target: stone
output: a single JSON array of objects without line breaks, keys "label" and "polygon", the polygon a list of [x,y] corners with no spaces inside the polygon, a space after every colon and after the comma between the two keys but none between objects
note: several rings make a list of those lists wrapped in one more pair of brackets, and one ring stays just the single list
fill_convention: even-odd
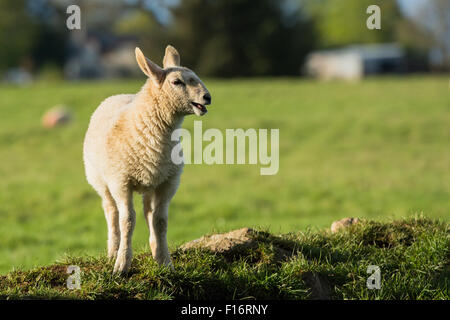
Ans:
[{"label": "stone", "polygon": [[72,119],[71,113],[66,107],[62,106],[55,106],[47,111],[43,116],[42,119],[42,125],[47,128],[53,128],[57,126],[62,125],[69,123]]},{"label": "stone", "polygon": [[256,241],[255,241],[250,237],[255,231],[250,228],[244,228],[221,234],[216,234],[202,237],[198,239],[188,242],[184,244],[180,247],[182,250],[186,250],[194,248],[205,248],[210,250],[214,252],[218,252],[223,253],[231,251],[237,246],[251,247],[256,245]]},{"label": "stone", "polygon": [[359,220],[360,219],[356,218],[348,217],[350,218],[346,218],[333,222],[331,226],[331,232],[334,233],[338,232],[339,230],[344,229],[350,226],[359,222]]}]

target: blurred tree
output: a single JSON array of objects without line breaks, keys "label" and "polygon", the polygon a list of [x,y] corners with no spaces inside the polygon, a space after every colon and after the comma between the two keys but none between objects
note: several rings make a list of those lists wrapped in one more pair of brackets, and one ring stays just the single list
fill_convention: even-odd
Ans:
[{"label": "blurred tree", "polygon": [[131,35],[137,38],[137,45],[142,49],[146,56],[147,56],[160,65],[163,58],[165,45],[167,45],[168,37],[167,30],[168,29],[161,25],[150,11],[135,9],[136,10],[131,10],[118,19],[114,26],[114,31],[119,35]]},{"label": "blurred tree", "polygon": [[0,70],[2,71],[10,67],[16,67],[20,65],[29,64],[25,61],[31,61],[31,49],[35,43],[34,40],[37,33],[36,26],[30,18],[27,12],[26,1],[24,0],[2,0],[0,4]]},{"label": "blurred tree", "polygon": [[59,68],[64,64],[66,53],[66,45],[69,31],[66,27],[66,7],[54,6],[54,0],[28,0],[28,4],[27,8],[35,27],[35,34],[30,53],[32,57],[35,70],[44,66],[51,69]]},{"label": "blurred tree", "polygon": [[431,33],[425,30],[413,19],[406,17],[399,22],[396,32],[396,37],[399,43],[401,43],[406,50],[407,54],[406,69],[414,71],[429,71],[428,54],[433,42]]},{"label": "blurred tree", "polygon": [[3,71],[8,68],[15,67],[23,67],[30,71],[35,70],[45,64],[62,65],[64,60],[66,36],[67,29],[65,27],[65,12],[53,7],[50,1],[44,0],[2,0],[0,3],[0,48],[0,70]]},{"label": "blurred tree", "polygon": [[413,18],[417,21],[422,34],[427,34],[429,37],[429,47],[435,55],[435,63],[438,67],[446,70],[450,70],[450,0],[427,0]]},{"label": "blurred tree", "polygon": [[173,23],[170,27],[170,33],[174,46],[180,49],[183,64],[192,68],[201,74],[215,76],[242,76],[279,75],[298,74],[306,53],[312,48],[314,38],[310,22],[300,15],[301,11],[299,6],[289,6],[289,1],[263,0],[258,1],[250,0],[185,0],[173,9]]},{"label": "blurred tree", "polygon": [[[345,45],[355,43],[365,43],[386,42],[395,41],[395,31],[398,23],[401,19],[400,11],[396,0],[303,0],[308,12],[314,20],[318,35],[318,39],[320,47],[331,47]],[[370,5],[378,5],[381,10],[381,30],[369,30],[366,25],[367,18],[371,16],[365,12]]]}]

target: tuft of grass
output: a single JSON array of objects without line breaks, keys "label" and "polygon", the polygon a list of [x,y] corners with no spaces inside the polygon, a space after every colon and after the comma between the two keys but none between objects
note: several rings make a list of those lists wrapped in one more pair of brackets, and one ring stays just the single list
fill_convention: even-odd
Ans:
[{"label": "tuft of grass", "polygon": [[[448,223],[422,217],[384,222],[365,220],[333,235],[328,230],[299,232],[275,235],[260,229],[252,236],[258,246],[243,247],[234,255],[227,255],[199,248],[186,250],[175,249],[172,255],[175,270],[159,267],[148,252],[140,252],[135,255],[130,273],[124,277],[112,274],[113,264],[105,255],[80,257],[68,256],[52,265],[33,269],[28,271],[16,270],[0,277],[0,299],[154,299],[158,300],[175,299],[382,299],[449,299],[450,249]],[[81,288],[77,290],[67,289],[66,282],[68,277],[67,270],[68,265],[78,265],[81,270]],[[368,289],[366,283],[368,276],[367,269],[368,265],[378,265],[381,271],[381,289]]]}]

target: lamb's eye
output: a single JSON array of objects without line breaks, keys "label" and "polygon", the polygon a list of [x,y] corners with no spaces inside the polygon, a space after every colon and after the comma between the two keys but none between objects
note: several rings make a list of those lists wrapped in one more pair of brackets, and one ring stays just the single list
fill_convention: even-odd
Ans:
[{"label": "lamb's eye", "polygon": [[184,85],[184,81],[183,83],[180,79],[177,79],[173,81],[173,84],[176,85]]}]

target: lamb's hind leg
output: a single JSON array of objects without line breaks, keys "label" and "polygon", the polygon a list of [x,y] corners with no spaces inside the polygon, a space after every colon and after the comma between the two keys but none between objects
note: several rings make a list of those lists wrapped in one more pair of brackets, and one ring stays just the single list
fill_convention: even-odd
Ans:
[{"label": "lamb's hind leg", "polygon": [[120,243],[114,268],[114,273],[127,273],[131,267],[132,255],[132,236],[135,225],[135,213],[133,205],[132,191],[120,188],[115,188],[117,189],[110,188],[111,193],[117,205],[119,213],[120,241]]},{"label": "lamb's hind leg", "polygon": [[107,243],[108,251],[108,258],[113,259],[117,258],[117,252],[119,248],[120,241],[119,218],[119,213],[115,202],[108,189],[106,188],[102,195],[102,205],[107,223],[108,229],[108,239]]},{"label": "lamb's hind leg", "polygon": [[102,200],[102,205],[107,223],[108,231],[108,239],[107,243],[108,251],[108,257],[112,258],[116,257],[119,246],[120,236],[118,217],[118,210],[115,202],[106,184],[98,173],[94,166],[85,158],[85,164],[86,176],[89,182],[100,196]]}]

